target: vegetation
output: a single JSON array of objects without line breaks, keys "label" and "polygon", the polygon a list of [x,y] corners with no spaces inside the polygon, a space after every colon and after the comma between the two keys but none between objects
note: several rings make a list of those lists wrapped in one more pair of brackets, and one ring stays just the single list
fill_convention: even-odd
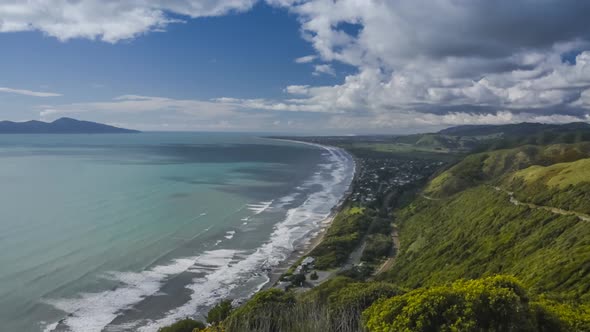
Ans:
[{"label": "vegetation", "polygon": [[310,275],[310,280],[318,280],[319,277],[316,271],[313,271]]},{"label": "vegetation", "polygon": [[315,258],[315,266],[319,269],[327,269],[336,267],[344,263],[352,251],[357,247],[368,228],[372,220],[367,210],[353,206],[349,206],[344,208],[334,219],[323,240],[309,255]]},{"label": "vegetation", "polygon": [[367,236],[366,246],[362,254],[362,261],[373,262],[389,255],[393,249],[393,243],[391,235],[379,234],[376,234]]},{"label": "vegetation", "polygon": [[364,312],[364,317],[369,330],[378,332],[383,331],[466,331],[562,331],[566,326],[559,317],[551,314],[541,305],[531,305],[526,290],[516,279],[504,276],[496,276],[487,278],[467,281],[461,280],[446,286],[440,286],[428,288],[420,288],[399,296],[377,302]]},{"label": "vegetation", "polygon": [[519,200],[539,205],[554,207],[570,211],[574,211],[586,214],[590,214],[590,159],[582,159],[574,162],[564,163],[560,163],[545,167],[541,166],[533,166],[517,172],[511,176],[505,181],[504,186],[511,190]]},{"label": "vegetation", "polygon": [[434,197],[447,197],[474,186],[494,180],[498,181],[504,176],[513,172],[527,168],[534,165],[547,166],[557,163],[570,162],[590,157],[590,142],[575,144],[563,144],[544,146],[533,146],[527,145],[512,149],[501,150],[470,155],[431,181],[425,189],[425,194]]},{"label": "vegetation", "polygon": [[205,328],[205,324],[201,322],[186,318],[175,323],[169,326],[162,328],[157,331],[162,332],[193,332],[194,329],[198,331]]},{"label": "vegetation", "polygon": [[229,331],[277,331],[285,319],[284,314],[295,306],[296,302],[293,294],[289,292],[284,292],[277,289],[271,289],[259,292],[250,300],[247,303],[233,311],[224,324]]},{"label": "vegetation", "polygon": [[536,293],[549,293],[559,298],[576,299],[589,299],[590,271],[590,228],[587,223],[574,216],[565,216],[542,210],[534,210],[510,203],[507,195],[499,193],[490,187],[482,185],[454,195],[451,199],[437,201],[419,200],[401,212],[398,221],[401,225],[400,236],[401,246],[394,270],[390,271],[382,278],[411,288],[451,281],[461,278],[475,278],[498,273],[508,273],[517,276]]},{"label": "vegetation", "polygon": [[221,322],[227,318],[231,313],[233,309],[232,305],[231,300],[223,300],[212,308],[207,315],[207,323],[212,324],[216,324]]}]

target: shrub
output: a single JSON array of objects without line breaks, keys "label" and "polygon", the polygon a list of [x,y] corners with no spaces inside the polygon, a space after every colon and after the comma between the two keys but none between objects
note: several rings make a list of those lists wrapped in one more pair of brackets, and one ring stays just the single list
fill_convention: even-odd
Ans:
[{"label": "shrub", "polygon": [[207,326],[201,322],[186,318],[175,323],[169,326],[161,328],[157,331],[162,332],[192,332],[196,329],[198,330],[203,329]]},{"label": "shrub", "polygon": [[232,305],[230,300],[223,300],[212,308],[207,315],[207,323],[211,324],[215,324],[220,322],[227,318],[230,314],[233,309]]},{"label": "shrub", "polygon": [[283,313],[288,310],[294,307],[296,301],[292,293],[283,291],[276,289],[271,289],[259,292],[252,297],[247,303],[233,311],[226,321],[226,330],[231,331],[277,331]]},{"label": "shrub", "polygon": [[299,287],[303,286],[306,280],[306,278],[304,274],[297,274],[292,277],[291,281],[293,286]]},{"label": "shrub", "polygon": [[393,249],[393,243],[392,239],[390,235],[378,234],[374,234],[367,237],[366,246],[362,254],[362,261],[372,262],[389,255]]},{"label": "shrub", "polygon": [[318,280],[319,277],[316,271],[313,271],[310,275],[310,280]]},{"label": "shrub", "polygon": [[467,281],[458,281],[448,286],[441,286],[417,289],[408,293],[385,300],[379,301],[366,310],[363,315],[368,327],[371,331],[524,331],[534,331],[539,330],[536,326],[536,318],[537,314],[529,305],[529,299],[523,288],[513,277],[499,276]]}]

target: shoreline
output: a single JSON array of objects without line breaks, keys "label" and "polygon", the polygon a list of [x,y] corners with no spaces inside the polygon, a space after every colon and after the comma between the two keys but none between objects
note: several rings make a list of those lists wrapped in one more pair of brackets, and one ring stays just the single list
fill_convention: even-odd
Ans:
[{"label": "shoreline", "polygon": [[329,215],[320,222],[321,227],[318,231],[311,234],[308,240],[294,249],[287,259],[271,269],[267,275],[269,280],[252,294],[255,294],[262,290],[266,290],[275,287],[280,278],[292,265],[303,257],[307,255],[322,242],[335,217],[341,212],[345,202],[348,200],[352,192],[351,189],[353,184],[357,178],[358,172],[357,162],[355,157],[343,148],[307,142],[288,139],[274,138],[266,138],[269,139],[309,145],[326,149],[337,149],[348,155],[353,164],[353,175],[348,187],[336,205],[332,207]]}]

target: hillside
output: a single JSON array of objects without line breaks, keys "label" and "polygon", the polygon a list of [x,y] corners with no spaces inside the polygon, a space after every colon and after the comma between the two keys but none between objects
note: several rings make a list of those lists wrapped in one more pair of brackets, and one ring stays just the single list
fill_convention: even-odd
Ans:
[{"label": "hillside", "polygon": [[417,199],[413,204],[399,213],[401,250],[394,270],[390,271],[385,279],[411,287],[450,281],[460,278],[476,278],[497,273],[508,273],[518,277],[535,292],[576,301],[590,301],[590,224],[577,216],[590,213],[590,158],[590,144],[583,143],[545,146],[528,146],[471,155],[431,181],[425,191],[425,197]]},{"label": "hillside", "polygon": [[576,123],[558,124],[525,123],[502,125],[470,125],[453,127],[438,131],[438,135],[453,136],[464,138],[475,138],[479,139],[479,144],[475,149],[481,151],[488,150],[488,151],[506,148],[512,148],[524,145],[544,145],[565,143],[568,144],[590,141],[590,124],[582,122]]},{"label": "hillside", "polygon": [[545,146],[531,145],[526,145],[511,149],[504,149],[488,152],[484,152],[470,155],[431,181],[425,189],[425,195],[433,197],[447,197],[469,187],[488,181],[499,180],[503,175],[535,165],[546,166],[558,163],[575,161],[584,158],[590,157],[590,141],[576,144],[557,144]]},{"label": "hillside", "polygon": [[15,122],[9,121],[0,121],[0,134],[87,134],[110,133],[138,133],[139,131],[115,127],[113,126],[87,121],[83,121],[64,117],[49,123],[40,121]]},{"label": "hillside", "polygon": [[586,131],[590,130],[590,124],[582,122],[576,122],[578,123],[558,124],[524,123],[501,125],[465,125],[452,127],[439,131],[438,133],[443,135],[462,136],[480,136],[501,134],[507,136],[533,136],[543,132],[553,132],[557,134],[561,134],[579,131]]}]

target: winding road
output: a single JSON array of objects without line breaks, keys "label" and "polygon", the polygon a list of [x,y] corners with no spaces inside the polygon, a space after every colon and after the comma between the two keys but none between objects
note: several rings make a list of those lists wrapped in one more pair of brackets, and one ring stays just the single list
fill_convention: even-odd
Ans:
[{"label": "winding road", "polygon": [[577,216],[581,220],[586,221],[590,221],[590,215],[584,214],[579,212],[566,210],[554,207],[549,206],[537,205],[532,203],[524,202],[520,201],[515,198],[514,193],[501,188],[494,185],[493,189],[497,191],[502,192],[508,195],[512,204],[519,206],[525,206],[532,209],[536,209],[543,210],[556,214],[570,216]]}]

